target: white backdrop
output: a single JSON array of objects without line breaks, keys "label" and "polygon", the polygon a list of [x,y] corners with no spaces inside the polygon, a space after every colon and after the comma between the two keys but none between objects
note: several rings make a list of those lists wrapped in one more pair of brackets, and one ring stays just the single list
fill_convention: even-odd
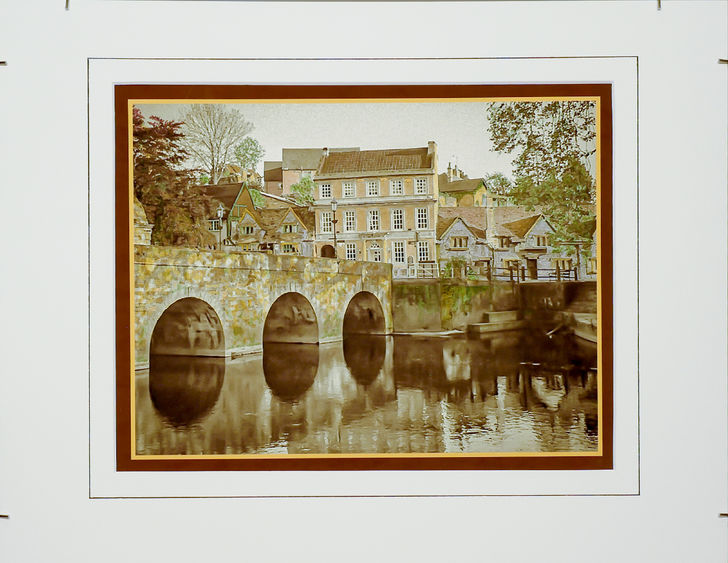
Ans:
[{"label": "white backdrop", "polygon": [[[2,309],[5,314],[0,383],[0,512],[11,517],[0,521],[0,557],[4,561],[183,561],[230,556],[253,561],[368,559],[443,560],[456,559],[596,561],[726,561],[726,522],[717,516],[726,510],[726,103],[728,67],[716,63],[726,56],[726,2],[664,2],[660,12],[656,2],[305,4],[291,3],[94,2],[74,0],[66,13],[61,0],[28,5],[2,0],[0,58],[9,64],[0,68],[0,145],[3,244]],[[86,74],[88,57],[274,58],[279,57],[553,57],[586,55],[639,57],[640,304],[641,488],[638,496],[414,498],[238,499],[89,499],[88,413],[87,170]],[[446,492],[497,492],[497,475],[485,471],[477,484],[467,475]],[[361,492],[356,474],[324,475],[329,492]],[[421,492],[430,486],[430,477],[412,475],[406,489],[397,475],[384,492]],[[560,476],[533,472],[529,491],[552,491]],[[133,489],[155,490],[159,476],[135,475]],[[182,474],[163,480],[179,493],[191,476]],[[97,389],[102,401],[113,402],[113,387]],[[625,241],[625,268],[637,249]],[[225,479],[240,487],[246,479],[230,473]],[[315,477],[301,486],[317,494]],[[615,419],[629,417],[616,402]]]}]

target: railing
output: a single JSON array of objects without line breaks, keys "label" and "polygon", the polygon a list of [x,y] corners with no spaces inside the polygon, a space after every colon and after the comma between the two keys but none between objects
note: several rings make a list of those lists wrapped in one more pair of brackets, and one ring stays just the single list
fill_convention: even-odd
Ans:
[{"label": "railing", "polygon": [[439,268],[437,263],[434,262],[430,263],[422,263],[410,264],[406,266],[393,266],[393,278],[414,278],[435,279],[440,276]]},{"label": "railing", "polygon": [[443,267],[440,272],[440,278],[469,279],[489,281],[495,280],[500,281],[522,282],[533,281],[579,281],[579,276],[577,268],[562,269],[558,268],[529,268],[525,266],[513,266],[505,268],[493,268],[489,266],[474,266],[467,264],[450,267]]}]

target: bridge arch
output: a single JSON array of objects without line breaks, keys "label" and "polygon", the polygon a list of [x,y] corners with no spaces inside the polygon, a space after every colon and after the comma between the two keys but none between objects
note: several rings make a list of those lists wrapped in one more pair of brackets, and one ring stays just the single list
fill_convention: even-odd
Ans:
[{"label": "bridge arch", "polygon": [[319,340],[319,332],[317,315],[309,299],[302,294],[294,291],[289,291],[279,296],[271,305],[265,318],[263,330],[263,343],[273,342],[284,343],[299,343],[316,344]]},{"label": "bridge arch", "polygon": [[217,313],[210,304],[196,297],[185,297],[175,301],[165,308],[154,324],[150,339],[150,354],[196,356],[225,356],[225,337],[223,325]]},{"label": "bridge arch", "polygon": [[354,334],[386,334],[386,321],[383,308],[378,297],[369,291],[360,291],[351,298],[344,314],[343,321],[343,335]]}]

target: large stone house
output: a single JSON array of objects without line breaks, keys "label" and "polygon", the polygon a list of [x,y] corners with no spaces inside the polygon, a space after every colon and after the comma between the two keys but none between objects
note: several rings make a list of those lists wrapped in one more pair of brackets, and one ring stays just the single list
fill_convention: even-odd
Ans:
[{"label": "large stone house", "polygon": [[317,256],[354,260],[382,261],[392,263],[396,277],[430,275],[437,276],[435,240],[438,200],[437,145],[432,140],[427,146],[419,148],[342,151],[326,151],[314,176],[315,190],[313,207],[316,221],[315,252]]}]

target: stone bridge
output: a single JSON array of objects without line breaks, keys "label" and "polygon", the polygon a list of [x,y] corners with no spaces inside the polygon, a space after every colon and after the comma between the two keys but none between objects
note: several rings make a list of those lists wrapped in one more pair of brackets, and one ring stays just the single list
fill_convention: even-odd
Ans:
[{"label": "stone bridge", "polygon": [[392,331],[392,272],[390,264],[244,252],[203,251],[173,247],[134,245],[134,305],[135,363],[137,370],[148,366],[150,354],[209,356],[232,356],[261,350],[264,342],[294,342],[313,343],[340,340],[345,332],[388,333]]}]

